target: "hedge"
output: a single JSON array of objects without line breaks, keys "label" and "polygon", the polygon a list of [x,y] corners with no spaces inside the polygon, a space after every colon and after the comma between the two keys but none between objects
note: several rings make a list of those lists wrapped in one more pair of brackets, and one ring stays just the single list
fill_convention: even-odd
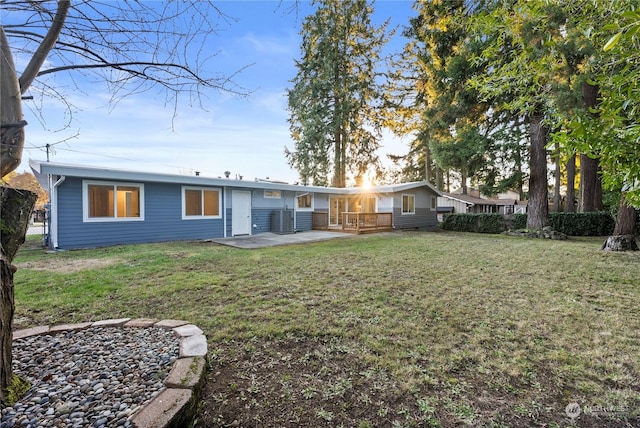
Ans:
[{"label": "hedge", "polygon": [[[549,214],[549,225],[554,230],[570,236],[606,236],[612,234],[615,226],[615,218],[608,212],[570,213],[554,213]],[[516,214],[509,216],[504,216],[500,214],[452,214],[445,217],[440,227],[445,230],[473,232],[480,233],[499,233],[511,229],[526,229],[527,214]]]}]

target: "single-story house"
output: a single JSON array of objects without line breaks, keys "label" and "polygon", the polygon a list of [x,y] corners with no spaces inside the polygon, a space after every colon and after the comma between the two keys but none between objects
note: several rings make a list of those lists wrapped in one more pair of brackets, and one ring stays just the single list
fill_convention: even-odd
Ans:
[{"label": "single-story house", "polygon": [[262,180],[249,180],[207,177],[198,175],[179,175],[83,166],[30,160],[30,167],[44,188],[49,191],[50,203],[48,212],[49,234],[46,240],[50,248],[71,249],[122,244],[198,239],[207,239],[256,234],[265,232],[288,233],[318,229],[332,229],[361,232],[366,231],[412,229],[429,229],[437,226],[437,197],[441,194],[428,182],[418,182],[368,187],[337,188],[299,185]]},{"label": "single-story house", "polygon": [[447,193],[443,192],[438,198],[439,220],[442,221],[442,216],[452,213],[497,213],[507,215],[517,213],[527,213],[527,202],[512,198],[496,198],[492,199],[484,198],[480,198],[479,195],[468,195]]}]

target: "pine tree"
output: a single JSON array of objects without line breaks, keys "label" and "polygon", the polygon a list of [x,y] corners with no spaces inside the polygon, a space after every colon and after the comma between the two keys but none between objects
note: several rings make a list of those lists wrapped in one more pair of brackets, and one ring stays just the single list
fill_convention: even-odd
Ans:
[{"label": "pine tree", "polygon": [[297,73],[288,92],[289,124],[296,147],[284,150],[290,166],[298,171],[304,184],[327,185],[345,187],[348,173],[356,178],[368,173],[381,174],[381,168],[376,152],[380,145],[383,118],[380,111],[381,92],[377,67],[381,65],[381,49],[387,41],[387,21],[378,28],[371,23],[373,5],[364,0],[347,1],[335,0],[318,0],[316,12],[304,20],[302,30],[301,59],[296,62]]}]

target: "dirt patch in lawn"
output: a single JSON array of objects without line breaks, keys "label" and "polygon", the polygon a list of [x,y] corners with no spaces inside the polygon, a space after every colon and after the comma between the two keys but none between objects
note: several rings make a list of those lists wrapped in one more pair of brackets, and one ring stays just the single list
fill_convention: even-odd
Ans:
[{"label": "dirt patch in lawn", "polygon": [[524,409],[515,393],[497,393],[488,391],[482,381],[468,385],[468,394],[455,393],[455,385],[446,390],[437,385],[431,388],[413,387],[392,376],[388,371],[373,366],[367,362],[368,351],[356,344],[328,337],[316,338],[256,339],[246,342],[234,341],[210,344],[210,369],[201,396],[195,427],[391,427],[442,427],[475,426],[505,427],[578,426],[583,428],[637,426],[638,420],[627,415],[597,413],[587,409],[566,408],[554,393],[546,395],[544,390],[538,390],[534,411]]},{"label": "dirt patch in lawn", "polygon": [[120,262],[118,259],[112,258],[76,259],[70,258],[54,258],[36,261],[19,263],[16,265],[18,269],[26,269],[40,271],[44,271],[56,273],[70,273],[92,269],[106,267]]},{"label": "dirt patch in lawn", "polygon": [[348,426],[355,427],[379,427],[411,423],[424,425],[432,415],[419,409],[415,400],[407,393],[402,391],[387,372],[368,366],[355,346],[330,339],[308,339],[291,338],[281,340],[219,343],[212,345],[211,371],[202,395],[202,404],[197,423],[197,427],[224,427],[229,426],[252,427]]}]

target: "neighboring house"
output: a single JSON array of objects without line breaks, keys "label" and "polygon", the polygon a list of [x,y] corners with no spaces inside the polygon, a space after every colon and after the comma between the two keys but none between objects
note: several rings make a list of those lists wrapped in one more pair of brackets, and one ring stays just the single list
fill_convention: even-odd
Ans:
[{"label": "neighboring house", "polygon": [[359,188],[338,188],[305,186],[268,181],[254,181],[142,172],[44,162],[31,160],[29,165],[40,182],[50,194],[48,245],[52,248],[71,249],[133,243],[156,242],[175,240],[205,239],[257,234],[265,232],[287,233],[310,230],[314,228],[362,231],[409,229],[430,229],[437,225],[437,197],[441,194],[426,182],[420,182]]},{"label": "neighboring house", "polygon": [[[448,213],[497,213],[506,215],[517,213],[526,213],[527,207],[527,202],[514,199],[491,199],[481,198],[477,196],[446,193],[442,193],[438,200],[438,208],[440,215],[444,215]],[[442,221],[441,216],[438,221]]]}]

